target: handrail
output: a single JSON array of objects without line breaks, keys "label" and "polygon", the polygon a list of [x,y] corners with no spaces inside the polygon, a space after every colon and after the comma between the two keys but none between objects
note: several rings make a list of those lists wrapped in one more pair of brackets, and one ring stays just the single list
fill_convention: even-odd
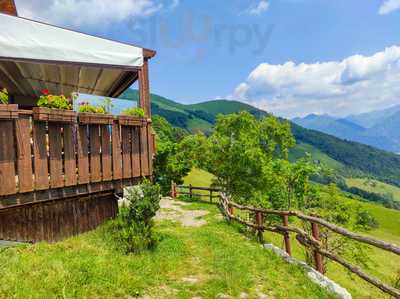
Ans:
[{"label": "handrail", "polygon": [[[319,225],[338,234],[361,243],[367,244],[375,247],[395,254],[400,256],[400,246],[383,241],[370,237],[354,233],[344,228],[338,226],[318,217],[307,215],[299,211],[283,211],[259,208],[241,205],[232,201],[225,193],[220,192],[219,201],[222,211],[228,219],[238,222],[256,231],[261,242],[262,240],[262,231],[268,231],[283,235],[285,243],[286,252],[291,256],[291,247],[289,234],[294,233],[298,242],[305,247],[312,249],[314,256],[315,267],[319,272],[324,273],[322,257],[327,258],[341,265],[364,280],[388,294],[396,298],[400,298],[400,290],[384,283],[378,279],[367,274],[341,257],[322,248],[322,244],[319,238]],[[288,221],[289,216],[297,217],[299,219],[310,222],[312,227],[312,236],[298,227],[289,226]],[[275,225],[265,226],[263,219],[268,215],[274,215],[281,216],[283,221],[283,225]],[[234,208],[244,211],[247,211],[255,214],[255,223],[247,221],[234,214]],[[178,186],[174,183],[171,184],[171,194],[176,196],[183,193],[177,191],[178,188],[186,188],[189,186]],[[195,190],[214,191],[218,188],[195,187],[189,184],[190,190]]]}]

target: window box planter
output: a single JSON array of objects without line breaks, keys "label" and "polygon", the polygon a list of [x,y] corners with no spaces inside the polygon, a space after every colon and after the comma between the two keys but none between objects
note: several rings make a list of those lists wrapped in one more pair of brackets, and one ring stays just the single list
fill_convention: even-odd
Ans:
[{"label": "window box planter", "polygon": [[77,119],[77,114],[76,112],[71,110],[53,109],[48,108],[44,107],[34,107],[33,110],[33,116],[34,120],[39,121],[44,121],[62,123],[76,123]]},{"label": "window box planter", "polygon": [[120,115],[118,119],[119,120],[119,124],[123,126],[145,126],[146,124],[147,123],[145,118],[139,117],[130,116],[124,115]]},{"label": "window box planter", "polygon": [[90,124],[107,125],[111,125],[113,124],[114,116],[112,115],[107,114],[91,113],[79,113],[78,116],[80,125],[81,124]]},{"label": "window box planter", "polygon": [[3,120],[7,120],[14,119],[18,118],[18,105],[16,104],[0,104],[0,119]]}]

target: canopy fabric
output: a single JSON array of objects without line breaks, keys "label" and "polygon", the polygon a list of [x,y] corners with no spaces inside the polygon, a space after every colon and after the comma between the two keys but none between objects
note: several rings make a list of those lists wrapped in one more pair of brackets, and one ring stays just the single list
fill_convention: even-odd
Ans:
[{"label": "canopy fabric", "polygon": [[115,67],[132,68],[137,68],[143,66],[143,49],[138,47],[92,36],[30,20],[4,14],[0,14],[0,58],[9,58],[26,60],[56,62],[80,63],[98,65],[107,65]]},{"label": "canopy fabric", "polygon": [[143,66],[145,57],[150,58],[154,55],[154,51],[96,37],[22,18],[0,13],[0,88],[7,88],[11,96],[13,102],[27,108],[34,106],[43,89],[48,89],[51,94],[64,94],[68,96],[73,92],[83,93],[111,97],[117,97],[138,79],[138,69]]}]

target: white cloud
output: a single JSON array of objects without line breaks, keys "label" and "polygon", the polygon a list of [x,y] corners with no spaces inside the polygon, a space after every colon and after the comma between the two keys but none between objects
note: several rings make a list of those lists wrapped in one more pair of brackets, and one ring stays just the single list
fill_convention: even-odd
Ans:
[{"label": "white cloud", "polygon": [[393,46],[371,56],[354,55],[341,61],[319,62],[310,64],[302,63],[297,64],[291,61],[278,65],[274,65],[266,63],[261,64],[252,71],[245,82],[240,83],[229,98],[248,102],[258,107],[282,116],[290,117],[312,113],[320,114],[325,113],[341,116],[353,113],[358,113],[378,109],[398,103],[400,95],[400,46]]},{"label": "white cloud", "polygon": [[400,9],[400,0],[385,0],[379,9],[379,14],[382,15],[388,14],[396,10]]},{"label": "white cloud", "polygon": [[173,0],[170,7],[172,8],[170,9],[173,9],[179,6],[180,2],[180,0]]},{"label": "white cloud", "polygon": [[117,0],[113,1],[103,0],[16,0],[19,14],[26,17],[59,25],[66,25],[74,27],[88,26],[91,27],[105,27],[113,23],[121,22],[129,20],[134,20],[153,15],[162,9],[166,3],[176,7],[180,2],[176,0]]},{"label": "white cloud", "polygon": [[269,3],[267,0],[260,0],[257,4],[251,7],[247,10],[247,13],[250,15],[259,15],[268,10],[270,4]]}]

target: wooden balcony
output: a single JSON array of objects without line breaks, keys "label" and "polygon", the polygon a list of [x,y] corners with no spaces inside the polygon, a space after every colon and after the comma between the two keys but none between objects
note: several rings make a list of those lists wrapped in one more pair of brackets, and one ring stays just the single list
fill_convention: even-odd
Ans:
[{"label": "wooden balcony", "polygon": [[134,185],[143,177],[152,177],[152,161],[155,148],[154,136],[149,118],[136,121],[120,121],[118,117],[112,117],[106,122],[102,121],[91,123],[84,118],[65,122],[35,119],[32,110],[18,110],[12,115],[0,117],[0,239],[23,241],[56,240],[94,228],[105,219],[115,216],[117,208],[114,193],[121,193],[124,186]]}]

